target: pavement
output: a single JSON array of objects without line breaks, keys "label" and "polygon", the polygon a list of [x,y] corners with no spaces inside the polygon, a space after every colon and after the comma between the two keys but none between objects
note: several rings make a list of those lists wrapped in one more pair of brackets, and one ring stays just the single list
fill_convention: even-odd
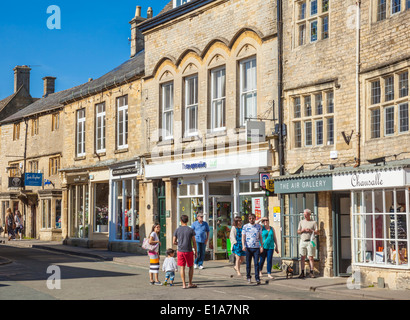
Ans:
[{"label": "pavement", "polygon": [[[286,275],[284,271],[278,270],[273,270],[272,273],[274,280],[270,280],[269,284],[277,286],[283,286],[300,290],[319,292],[326,292],[359,300],[365,299],[378,300],[410,300],[410,290],[392,290],[387,288],[369,287],[364,287],[353,289],[348,288],[349,277],[334,277],[332,278],[322,277],[299,279],[295,276],[291,279],[286,279]],[[120,252],[113,252],[106,249],[86,248],[63,245],[61,242],[48,242],[36,240],[16,240],[8,241],[4,238],[0,238],[0,265],[14,262],[1,257],[1,246],[24,247],[51,251],[71,255],[81,256],[98,260],[149,269],[149,263],[146,255],[142,255]],[[234,280],[240,281],[244,281],[244,277],[238,277],[233,269],[233,265],[227,260],[205,261],[204,269],[194,271],[202,276],[217,277],[229,277]],[[245,273],[245,264],[241,268],[243,276]],[[268,281],[266,273],[261,281]]]}]

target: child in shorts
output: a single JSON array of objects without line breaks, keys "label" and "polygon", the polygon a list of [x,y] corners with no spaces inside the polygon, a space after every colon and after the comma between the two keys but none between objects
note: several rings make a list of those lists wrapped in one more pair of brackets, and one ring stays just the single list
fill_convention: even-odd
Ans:
[{"label": "child in shorts", "polygon": [[162,270],[166,273],[165,276],[165,280],[164,285],[170,284],[168,285],[173,286],[174,279],[175,277],[175,272],[179,270],[178,269],[177,264],[174,258],[175,252],[176,251],[172,249],[168,249],[166,253],[168,257],[164,260]]}]

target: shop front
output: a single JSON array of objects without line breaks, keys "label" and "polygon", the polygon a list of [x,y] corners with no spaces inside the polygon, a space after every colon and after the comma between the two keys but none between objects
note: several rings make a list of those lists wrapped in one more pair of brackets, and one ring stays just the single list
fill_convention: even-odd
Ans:
[{"label": "shop front", "polygon": [[108,243],[109,225],[109,170],[95,170],[95,171],[67,174],[68,221],[67,225],[68,235],[66,242],[69,245],[75,245],[89,247],[97,247],[106,248]]},{"label": "shop front", "polygon": [[410,213],[409,208],[410,164],[387,165],[383,166],[374,166],[348,172],[335,173],[333,179],[333,190],[338,191],[348,192],[350,196],[351,226],[351,256],[353,269],[360,278],[360,284],[385,286],[396,289],[410,289],[408,279],[410,275],[410,268],[408,260],[409,243],[410,239],[408,231],[410,226],[409,217]]},{"label": "shop front", "polygon": [[[312,173],[303,175],[286,176],[275,179],[275,193],[279,195],[280,202],[281,242],[281,253],[282,259],[288,264],[293,263],[295,274],[299,273],[300,267],[299,263],[300,259],[299,247],[300,235],[297,233],[299,222],[304,218],[303,213],[305,209],[310,209],[312,213],[311,219],[317,221],[320,232],[315,252],[315,267],[319,273],[328,276],[333,275],[333,266],[330,262],[329,256],[332,250],[329,241],[332,234],[332,211],[331,206],[332,192],[332,177],[331,173]],[[326,238],[321,235],[328,235]]]},{"label": "shop front", "polygon": [[114,165],[110,167],[110,192],[111,196],[109,224],[109,249],[113,251],[137,252],[141,244],[141,235],[140,196],[140,184],[142,180],[141,173],[140,162],[133,161]]},{"label": "shop front", "polygon": [[[171,188],[176,187],[175,199],[167,199],[168,206],[166,210],[171,218],[166,228],[175,229],[179,224],[180,218],[183,214],[189,216],[189,226],[197,219],[198,212],[204,214],[204,219],[209,225],[211,230],[207,249],[212,259],[226,259],[230,251],[229,237],[234,217],[239,215],[246,224],[249,213],[256,212],[260,218],[268,215],[268,199],[259,184],[259,173],[270,168],[270,153],[266,151],[252,153],[201,159],[191,159],[187,161],[177,161],[166,164],[151,164],[146,167],[145,175],[147,179],[163,179],[175,181],[175,185],[169,184]],[[172,193],[165,193],[169,197],[173,197]],[[173,245],[167,239],[167,245]]]}]

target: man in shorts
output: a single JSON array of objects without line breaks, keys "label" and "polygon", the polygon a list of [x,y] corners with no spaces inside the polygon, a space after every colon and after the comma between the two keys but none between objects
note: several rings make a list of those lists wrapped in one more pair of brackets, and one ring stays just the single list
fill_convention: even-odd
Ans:
[{"label": "man in shorts", "polygon": [[301,272],[298,278],[305,278],[305,271],[304,273],[305,265],[305,260],[306,256],[308,256],[310,268],[310,277],[313,278],[315,277],[313,272],[314,266],[314,247],[311,240],[312,234],[317,235],[319,233],[316,221],[311,220],[311,210],[305,208],[304,213],[304,219],[300,221],[297,232],[300,236],[299,250],[301,258]]},{"label": "man in shorts", "polygon": [[[194,271],[194,254],[197,258],[197,254],[193,248],[197,246],[195,238],[195,233],[193,229],[187,226],[189,219],[187,215],[181,215],[181,227],[177,228],[174,234],[173,241],[174,245],[178,245],[177,263],[180,268],[180,273],[182,280],[184,289],[189,288],[195,288],[198,286],[192,283]],[[186,286],[185,275],[185,267],[189,267],[189,281],[188,286]]]}]

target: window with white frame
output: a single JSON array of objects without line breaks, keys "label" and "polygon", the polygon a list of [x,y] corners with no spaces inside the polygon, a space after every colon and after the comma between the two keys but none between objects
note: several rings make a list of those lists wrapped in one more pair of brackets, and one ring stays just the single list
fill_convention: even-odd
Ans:
[{"label": "window with white frame", "polygon": [[[299,95],[292,97],[293,104],[292,119],[294,130],[294,148],[330,145],[334,145],[334,135],[335,129],[334,114],[335,110],[334,101],[334,92],[331,90],[326,90],[315,93]],[[312,108],[312,101],[314,105]]]},{"label": "window with white frame", "polygon": [[198,134],[198,75],[196,75],[185,78],[185,136],[192,136]]},{"label": "window with white frame", "polygon": [[162,137],[164,140],[173,138],[173,126],[174,104],[174,87],[173,82],[169,82],[161,85],[162,101]]},{"label": "window with white frame", "polygon": [[371,139],[379,138],[387,136],[392,136],[398,134],[409,133],[409,126],[408,107],[410,102],[408,89],[409,85],[408,77],[409,69],[407,68],[403,70],[370,80],[368,85],[369,95],[369,102],[368,111],[370,123],[369,127],[370,133],[369,135]]},{"label": "window with white frame", "polygon": [[257,68],[256,57],[239,62],[240,64],[240,126],[244,126],[247,120],[248,119],[257,118]]},{"label": "window with white frame", "polygon": [[77,115],[76,136],[76,153],[77,157],[80,157],[85,156],[85,124],[86,120],[85,109],[82,109],[77,111]]},{"label": "window with white frame", "polygon": [[295,15],[296,19],[295,30],[295,45],[300,46],[329,38],[330,30],[329,14],[330,8],[330,0],[301,0],[295,1]]},{"label": "window with white frame", "polygon": [[95,136],[96,142],[95,140],[96,146],[96,152],[99,153],[104,153],[106,150],[106,110],[105,103],[100,103],[95,106],[96,112],[96,126],[95,124],[96,132]]},{"label": "window with white frame", "polygon": [[385,20],[390,17],[395,15],[406,10],[410,9],[410,0],[374,0],[376,5],[375,14],[375,20],[377,21],[381,21]]},{"label": "window with white frame", "polygon": [[192,0],[173,0],[173,8],[175,8],[187,3],[191,1]]},{"label": "window with white frame", "polygon": [[226,116],[225,112],[226,100],[226,72],[224,67],[222,67],[211,71],[211,127],[212,131],[224,130],[226,126]]},{"label": "window with white frame", "polygon": [[354,263],[384,267],[409,268],[408,260],[409,238],[408,232],[409,204],[409,190],[397,188],[389,190],[388,189],[363,191],[357,191],[352,194],[353,204],[353,238],[354,252],[353,259]]},{"label": "window with white frame", "polygon": [[129,148],[128,147],[128,95],[126,95],[116,99],[117,109],[117,150],[121,150]]}]

